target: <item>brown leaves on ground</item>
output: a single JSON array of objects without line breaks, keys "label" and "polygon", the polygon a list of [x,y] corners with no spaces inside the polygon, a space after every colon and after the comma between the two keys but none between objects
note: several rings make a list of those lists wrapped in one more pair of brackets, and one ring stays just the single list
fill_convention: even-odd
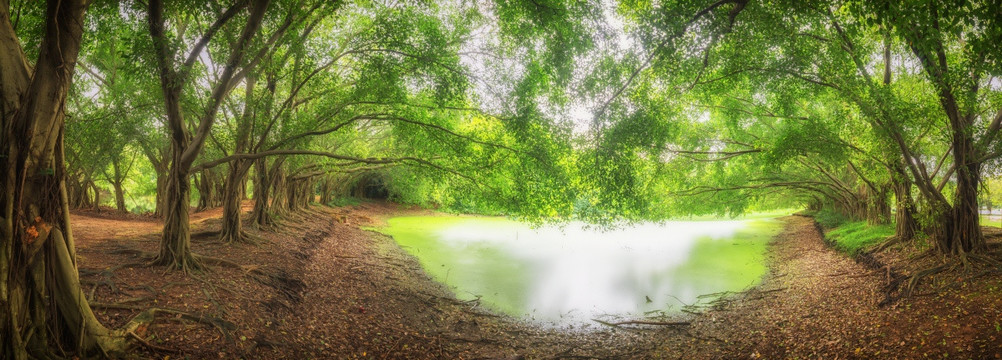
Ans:
[{"label": "brown leaves on ground", "polygon": [[[142,335],[152,347],[140,347],[146,357],[197,358],[479,359],[524,357],[530,359],[611,358],[636,359],[689,358],[991,358],[1001,356],[1002,282],[996,274],[970,279],[953,271],[932,279],[911,298],[902,299],[887,307],[879,307],[886,274],[872,271],[825,246],[809,218],[785,217],[788,226],[769,247],[770,275],[757,289],[716,302],[717,306],[691,319],[691,326],[647,328],[643,330],[595,325],[585,329],[553,330],[525,324],[482,310],[476,303],[457,301],[445,287],[426,276],[415,259],[399,248],[390,238],[358,228],[394,214],[417,212],[389,205],[370,203],[348,209],[315,208],[296,215],[277,234],[244,229],[266,240],[260,245],[226,245],[209,236],[192,239],[195,253],[234,262],[241,267],[211,266],[208,272],[189,276],[157,268],[115,265],[136,263],[157,249],[157,223],[146,219],[93,217],[77,212],[72,219],[78,243],[84,291],[100,304],[129,304],[125,307],[95,309],[100,319],[110,327],[120,326],[146,306],[175,309],[217,320],[194,322],[180,316],[162,315]],[[193,232],[218,232],[220,212],[212,210],[193,217]],[[881,260],[905,271],[906,250],[897,249],[878,254]],[[151,348],[172,348],[176,353],[165,353]]]}]

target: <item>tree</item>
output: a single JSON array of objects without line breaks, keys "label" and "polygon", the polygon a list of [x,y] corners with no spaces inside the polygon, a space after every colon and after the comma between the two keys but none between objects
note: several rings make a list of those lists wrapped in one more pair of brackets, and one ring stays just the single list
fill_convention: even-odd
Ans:
[{"label": "tree", "polygon": [[[253,39],[257,34],[270,1],[239,2],[226,9],[197,41],[179,68],[175,65],[175,54],[179,53],[165,33],[163,1],[150,0],[148,10],[149,31],[153,40],[167,115],[167,126],[171,143],[171,162],[166,185],[165,223],[159,253],[153,263],[186,271],[199,269],[200,265],[191,253],[189,224],[188,220],[190,188],[189,181],[190,168],[204,145],[216,118],[219,106],[242,75],[237,72],[244,64],[244,58]],[[194,133],[189,132],[182,108],[181,95],[185,88],[191,81],[191,74],[195,61],[217,32],[244,8],[248,8],[249,14],[237,40],[232,45],[219,78],[214,82],[211,93],[203,112],[198,118],[198,124]]]},{"label": "tree", "polygon": [[[715,193],[755,197],[784,188],[783,192],[842,205],[843,210],[865,218],[870,216],[850,209],[872,208],[871,214],[885,214],[886,198],[881,183],[894,187],[899,238],[910,238],[916,228],[915,213],[921,211],[940,253],[960,255],[984,251],[984,240],[977,225],[977,184],[983,161],[997,157],[999,112],[984,109],[998,109],[997,90],[986,85],[985,77],[992,77],[997,49],[983,45],[997,34],[980,26],[996,22],[997,4],[869,3],[849,2],[838,8],[826,2],[772,2],[719,1],[704,7],[665,4],[656,12],[648,2],[623,3],[621,9],[637,26],[643,46],[619,65],[599,67],[592,79],[616,79],[612,90],[596,85],[596,91],[613,94],[595,109],[595,127],[604,131],[596,156],[606,159],[623,159],[622,152],[633,152],[633,159],[646,157],[677,162],[720,163],[683,167],[682,177],[695,171],[708,189],[686,188],[685,180],[667,186],[685,191],[674,194]],[[763,121],[763,117],[780,117],[784,124],[742,140],[693,131],[700,127],[676,127],[677,122],[663,120],[667,116],[701,119],[717,116],[700,108],[734,108],[721,114],[721,121]],[[783,160],[757,169],[775,174],[772,178],[788,178],[791,171],[814,178],[777,182],[734,169],[748,169],[748,158],[761,157]],[[632,166],[626,164],[603,168],[630,175]],[[709,148],[692,149],[693,141],[708,141]],[[644,208],[648,202],[626,203],[625,208]],[[636,152],[640,144],[656,148],[651,152]],[[788,136],[763,139],[763,135],[787,132]],[[662,13],[687,14],[674,21]],[[637,131],[646,131],[659,137],[637,137]],[[822,139],[814,129],[832,129]],[[851,128],[854,140],[838,134]],[[912,201],[912,189],[918,189],[919,201]],[[954,190],[952,197],[943,193],[949,184]],[[791,127],[792,122],[804,122],[803,128]],[[908,65],[913,59],[921,73]],[[728,208],[728,204],[716,204],[715,209]],[[951,126],[941,127],[938,120],[943,120]]]},{"label": "tree", "polygon": [[0,6],[0,109],[2,124],[2,157],[6,168],[2,175],[3,191],[0,195],[4,208],[0,238],[0,308],[0,344],[4,358],[21,359],[48,354],[51,344],[59,344],[60,348],[80,354],[122,351],[126,343],[123,336],[104,327],[96,320],[80,287],[76,266],[74,243],[70,229],[63,160],[64,103],[67,97],[80,48],[86,1],[53,1],[44,4],[44,33],[36,59],[31,67],[12,23],[6,1]]}]

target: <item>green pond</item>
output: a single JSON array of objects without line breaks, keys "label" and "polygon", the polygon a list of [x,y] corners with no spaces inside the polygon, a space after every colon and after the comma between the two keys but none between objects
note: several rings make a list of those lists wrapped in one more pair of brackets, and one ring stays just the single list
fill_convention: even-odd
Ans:
[{"label": "green pond", "polygon": [[605,231],[578,224],[555,227],[532,228],[528,225],[501,218],[448,216],[391,217],[387,226],[377,230],[393,237],[401,247],[417,258],[427,273],[450,288],[461,299],[479,299],[484,306],[510,315],[540,323],[569,324],[605,317],[637,317],[654,312],[679,312],[684,305],[708,301],[705,295],[731,291],[740,291],[759,283],[766,270],[764,255],[766,243],[783,227],[779,221],[768,219],[701,221],[672,221],[659,224],[646,224]]}]

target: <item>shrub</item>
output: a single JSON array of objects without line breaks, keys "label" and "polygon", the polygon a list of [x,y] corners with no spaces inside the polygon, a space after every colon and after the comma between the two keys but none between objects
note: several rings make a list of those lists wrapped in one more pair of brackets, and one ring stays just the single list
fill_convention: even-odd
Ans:
[{"label": "shrub", "polygon": [[823,209],[818,211],[814,215],[815,220],[824,228],[829,229],[836,228],[850,220],[844,215],[832,209],[828,208]]}]

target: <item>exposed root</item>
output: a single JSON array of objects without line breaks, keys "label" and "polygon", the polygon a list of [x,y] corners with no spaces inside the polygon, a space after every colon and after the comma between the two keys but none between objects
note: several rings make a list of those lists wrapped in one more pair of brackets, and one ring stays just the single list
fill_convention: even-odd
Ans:
[{"label": "exposed root", "polygon": [[172,257],[159,255],[152,260],[146,266],[157,267],[165,267],[169,270],[173,270],[180,271],[185,274],[192,274],[199,273],[204,270],[204,266],[198,259],[197,255],[193,254],[183,255],[182,259],[176,259]]},{"label": "exposed root", "polygon": [[868,252],[873,253],[878,253],[883,251],[891,247],[905,242],[901,237],[895,236],[890,236],[884,241],[873,248]]},{"label": "exposed root", "polygon": [[905,297],[911,296],[914,292],[923,278],[934,275],[948,269],[951,269],[956,266],[951,266],[948,264],[944,264],[935,267],[922,270],[917,272],[909,278],[908,283],[902,291],[902,296]]},{"label": "exposed root", "polygon": [[153,308],[141,306],[117,303],[106,303],[94,302],[90,304],[94,308],[129,310],[141,310],[125,328],[126,333],[134,331],[142,325],[149,325],[154,319],[156,314],[161,313],[176,315],[182,319],[213,326],[229,341],[233,340],[231,332],[237,328],[235,324],[221,318],[202,314],[195,314],[173,309],[161,308]]},{"label": "exposed root", "polygon": [[241,230],[235,233],[228,231],[224,231],[220,233],[220,239],[223,243],[228,244],[241,244],[258,245],[266,241],[265,239],[259,236],[251,234],[245,231]]}]

